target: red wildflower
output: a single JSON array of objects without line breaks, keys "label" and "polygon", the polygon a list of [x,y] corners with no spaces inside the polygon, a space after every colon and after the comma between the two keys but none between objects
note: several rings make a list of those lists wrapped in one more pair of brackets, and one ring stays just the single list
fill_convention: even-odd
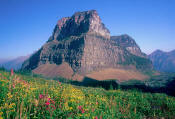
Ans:
[{"label": "red wildflower", "polygon": [[96,119],[98,119],[97,115],[95,118]]},{"label": "red wildflower", "polygon": [[48,106],[49,105],[51,104],[47,101],[47,102],[44,104]]},{"label": "red wildflower", "polygon": [[14,70],[12,68],[11,70],[11,76],[15,75],[14,74]]},{"label": "red wildflower", "polygon": [[61,83],[62,82],[58,81],[59,85],[61,85]]},{"label": "red wildflower", "polygon": [[85,112],[82,108],[81,113],[85,113]]},{"label": "red wildflower", "polygon": [[78,109],[81,110],[82,110],[82,106],[78,106]]},{"label": "red wildflower", "polygon": [[39,96],[40,100],[41,99],[44,97],[41,93]]},{"label": "red wildflower", "polygon": [[78,109],[82,112],[80,113],[85,113],[85,112],[82,107],[83,106],[78,106]]}]

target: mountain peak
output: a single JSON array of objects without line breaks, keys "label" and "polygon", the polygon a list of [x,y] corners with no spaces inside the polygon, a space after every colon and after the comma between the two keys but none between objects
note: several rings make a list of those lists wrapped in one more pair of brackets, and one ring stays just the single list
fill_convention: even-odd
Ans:
[{"label": "mountain peak", "polygon": [[106,39],[110,39],[110,33],[109,31],[102,22],[99,15],[98,14],[96,10],[90,10],[88,11],[78,12],[74,13],[74,15],[70,18],[72,19],[76,22],[75,23],[79,25],[80,24],[84,24],[88,25],[85,27],[88,27],[87,32],[91,33],[95,33],[95,34],[108,38]]},{"label": "mountain peak", "polygon": [[[152,63],[145,58],[137,56],[133,56],[131,53],[136,54],[140,49],[137,47],[121,47],[114,41],[110,40],[110,33],[109,31],[102,22],[96,10],[89,10],[91,11],[78,12],[74,13],[71,17],[66,17],[59,20],[56,26],[52,35],[49,39],[47,43],[27,60],[23,64],[22,69],[27,69],[31,70],[36,73],[50,75],[49,73],[53,73],[53,75],[59,75],[63,77],[69,75],[67,78],[74,78],[74,76],[83,77],[92,72],[110,68],[119,68],[142,69],[150,69],[151,64]],[[123,38],[131,39],[128,35],[124,35]],[[143,62],[141,63],[136,61],[138,60]],[[135,43],[132,39],[131,41]],[[130,42],[126,43],[127,44]]]},{"label": "mountain peak", "polygon": [[[136,44],[135,40],[131,37],[129,35],[126,34],[123,34],[119,36],[111,36],[111,40],[115,40],[117,43],[122,43],[123,45],[127,45],[127,46],[130,45],[130,46],[133,46],[134,45],[134,46],[137,46],[137,44]],[[124,44],[123,44],[124,43]]]},{"label": "mountain peak", "polygon": [[154,52],[164,52],[162,50],[158,49]]},{"label": "mountain peak", "polygon": [[128,38],[132,38],[127,34],[124,34],[120,35],[120,36]]},{"label": "mountain peak", "polygon": [[81,12],[76,12],[72,15],[74,16],[78,16],[87,15],[89,14],[90,15],[98,15],[97,11],[95,10],[90,10]]},{"label": "mountain peak", "polygon": [[155,69],[160,71],[169,72],[175,72],[175,49],[174,51],[166,52],[165,52],[161,50],[157,50],[155,51],[149,55],[149,59],[152,61]]},{"label": "mountain peak", "polygon": [[104,38],[109,39],[110,39],[110,33],[109,31],[101,21],[101,20],[96,10],[88,10],[90,11],[78,12],[74,13],[71,17],[66,17],[59,19],[55,28],[52,36],[50,40],[49,38],[49,41],[56,40],[62,40],[66,38],[71,36],[75,36],[88,33],[89,34],[93,34],[104,37]]},{"label": "mountain peak", "polygon": [[165,52],[159,49],[158,49],[156,50],[152,53],[150,54],[161,54]]}]

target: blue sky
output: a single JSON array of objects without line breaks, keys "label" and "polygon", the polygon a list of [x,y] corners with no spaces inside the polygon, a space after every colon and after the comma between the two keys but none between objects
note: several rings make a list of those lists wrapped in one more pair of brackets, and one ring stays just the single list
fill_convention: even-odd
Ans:
[{"label": "blue sky", "polygon": [[63,17],[71,16],[74,12],[95,9],[99,14],[103,22],[110,31],[112,35],[116,35],[127,34],[134,38],[143,51],[148,54],[157,49],[168,51],[175,49],[175,0],[85,0],[22,0],[0,0],[0,58],[10,58],[30,54],[37,50],[47,41],[53,30],[58,20]]}]

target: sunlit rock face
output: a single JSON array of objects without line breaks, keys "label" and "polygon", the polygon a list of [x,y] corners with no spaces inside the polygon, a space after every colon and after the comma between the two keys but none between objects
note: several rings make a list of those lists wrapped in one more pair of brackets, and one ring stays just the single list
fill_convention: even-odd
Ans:
[{"label": "sunlit rock face", "polygon": [[53,36],[54,37],[49,40],[61,40],[65,38],[70,36],[74,36],[81,35],[83,33],[92,34],[96,34],[104,37],[108,39],[110,39],[110,34],[108,29],[106,28],[105,27],[103,23],[102,23],[100,18],[95,10],[91,10],[91,11],[80,12],[76,12],[72,17],[65,17],[59,20],[54,30]]},{"label": "sunlit rock face", "polygon": [[[96,10],[89,10],[91,11],[80,12],[76,12],[73,16],[60,19],[57,23],[54,30],[52,35],[49,39],[46,44],[45,44],[34,54],[23,64],[22,69],[28,69],[33,70],[41,65],[46,64],[55,64],[59,66],[63,63],[67,62],[74,72],[81,75],[85,75],[93,71],[100,70],[106,68],[117,68],[123,65],[127,66],[132,65],[136,66],[137,65],[141,66],[135,59],[144,59],[144,63],[146,64],[141,67],[150,67],[149,61],[147,64],[147,59],[140,57],[142,54],[135,56],[132,54],[137,54],[141,52],[138,46],[130,48],[130,46],[126,47],[120,46],[115,40],[111,40],[109,31],[102,22]],[[127,41],[122,41],[125,42]]]}]

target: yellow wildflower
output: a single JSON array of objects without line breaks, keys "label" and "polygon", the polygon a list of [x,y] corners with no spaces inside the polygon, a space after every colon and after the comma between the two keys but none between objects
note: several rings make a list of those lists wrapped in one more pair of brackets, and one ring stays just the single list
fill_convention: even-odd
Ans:
[{"label": "yellow wildflower", "polygon": [[10,92],[7,94],[9,100],[10,99],[13,97]]},{"label": "yellow wildflower", "polygon": [[77,103],[84,102],[82,101],[86,98],[85,97],[82,91],[76,88],[74,88],[74,87],[69,85],[68,87],[63,90],[62,95],[63,99],[67,100],[66,101],[65,106],[64,104],[64,109],[67,110],[72,110],[73,106],[73,105],[77,105]]}]

